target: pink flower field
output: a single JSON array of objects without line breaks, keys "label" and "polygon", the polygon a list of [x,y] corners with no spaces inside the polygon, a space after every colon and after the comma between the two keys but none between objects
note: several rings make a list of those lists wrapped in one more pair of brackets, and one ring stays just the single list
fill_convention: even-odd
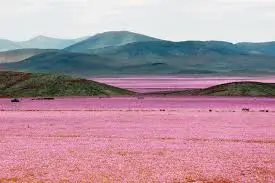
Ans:
[{"label": "pink flower field", "polygon": [[178,90],[192,88],[204,88],[216,85],[221,84],[232,82],[247,81],[253,81],[269,83],[275,83],[275,76],[253,76],[239,77],[211,76],[199,77],[189,76],[133,76],[130,77],[121,77],[123,78],[117,77],[118,78],[111,77],[91,78],[91,79],[119,87],[126,88],[138,92],[146,92],[163,91]]},{"label": "pink flower field", "polygon": [[[33,101],[25,97],[20,103],[12,104],[9,99],[0,99],[0,182],[120,182],[165,182],[170,183],[193,182],[221,183],[236,182],[262,183],[275,181],[275,99],[269,98],[236,98],[214,97],[168,97],[164,98],[150,97],[143,99],[118,97],[112,98],[78,97],[58,98],[52,101]],[[243,108],[250,108],[249,112],[242,111]]]}]

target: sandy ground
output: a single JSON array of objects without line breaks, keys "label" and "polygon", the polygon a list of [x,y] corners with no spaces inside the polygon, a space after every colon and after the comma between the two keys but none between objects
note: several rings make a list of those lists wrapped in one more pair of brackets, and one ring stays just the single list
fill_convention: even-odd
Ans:
[{"label": "sandy ground", "polygon": [[[0,182],[157,182],[218,182],[247,182],[256,183],[275,182],[275,104],[274,99],[262,98],[215,98],[208,97],[194,98],[147,98],[140,100],[133,98],[108,98],[104,99],[75,97],[77,98],[59,98],[53,101],[33,101],[25,98],[20,104],[11,104],[8,99],[0,99]],[[241,110],[245,107],[251,108],[249,113]]]}]

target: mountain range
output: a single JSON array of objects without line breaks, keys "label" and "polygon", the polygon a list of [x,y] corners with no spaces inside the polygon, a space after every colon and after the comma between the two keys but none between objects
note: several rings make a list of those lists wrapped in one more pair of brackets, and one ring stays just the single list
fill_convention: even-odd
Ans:
[{"label": "mountain range", "polygon": [[6,44],[5,49],[10,49],[10,51],[0,52],[0,70],[6,70],[36,72],[50,72],[70,74],[80,76],[130,74],[130,75],[145,74],[210,74],[229,75],[242,74],[246,75],[263,74],[275,74],[275,42],[257,43],[245,43],[245,42],[234,44],[229,42],[219,41],[187,41],[175,42],[163,40],[140,34],[124,31],[113,31],[94,35],[94,36],[83,38],[76,40],[63,40],[44,37],[37,38],[27,43],[20,43],[26,47],[19,50],[13,47],[18,44],[8,41],[0,41],[0,48],[4,49],[3,45]]}]

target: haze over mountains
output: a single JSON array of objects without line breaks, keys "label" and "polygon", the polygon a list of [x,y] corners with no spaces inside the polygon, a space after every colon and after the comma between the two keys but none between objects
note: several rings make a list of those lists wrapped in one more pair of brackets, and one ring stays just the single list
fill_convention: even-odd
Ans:
[{"label": "haze over mountains", "polygon": [[21,61],[36,55],[47,52],[54,51],[54,49],[39,49],[33,48],[35,49],[21,49],[11,50],[3,52],[0,52],[0,63],[9,63]]},{"label": "haze over mountains", "polygon": [[83,40],[87,38],[88,37],[85,37],[77,39],[60,39],[43,36],[38,36],[36,37],[26,41],[17,42],[3,39],[0,39],[0,51],[6,51],[18,49],[26,49],[30,48],[43,49],[63,49],[74,44]]},{"label": "haze over mountains", "polygon": [[[20,43],[26,48],[33,47],[37,49],[27,49],[0,53],[0,62],[5,64],[0,65],[1,70],[27,71],[30,72],[53,72],[70,74],[83,76],[96,75],[130,74],[134,75],[141,74],[235,74],[270,74],[275,73],[275,42],[261,43],[239,43],[235,44],[221,41],[191,41],[175,42],[167,41],[143,35],[125,31],[113,31],[99,34],[86,38],[75,40],[64,40],[41,37],[33,40],[28,43]],[[15,43],[6,41],[0,41],[0,49],[10,50],[17,49]],[[7,63],[9,62],[18,62],[16,63]]]}]

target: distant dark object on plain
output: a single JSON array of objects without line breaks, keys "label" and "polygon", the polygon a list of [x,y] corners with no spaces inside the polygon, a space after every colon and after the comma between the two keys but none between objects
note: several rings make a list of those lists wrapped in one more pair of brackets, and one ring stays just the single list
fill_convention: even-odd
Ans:
[{"label": "distant dark object on plain", "polygon": [[50,97],[46,97],[44,98],[35,98],[31,100],[55,100],[55,98]]},{"label": "distant dark object on plain", "polygon": [[20,100],[16,98],[11,100],[12,103],[16,103],[20,102]]},{"label": "distant dark object on plain", "polygon": [[140,99],[144,99],[144,97],[143,96],[139,96],[136,98]]},{"label": "distant dark object on plain", "polygon": [[242,111],[245,112],[250,112],[250,109],[248,108],[243,108]]}]

